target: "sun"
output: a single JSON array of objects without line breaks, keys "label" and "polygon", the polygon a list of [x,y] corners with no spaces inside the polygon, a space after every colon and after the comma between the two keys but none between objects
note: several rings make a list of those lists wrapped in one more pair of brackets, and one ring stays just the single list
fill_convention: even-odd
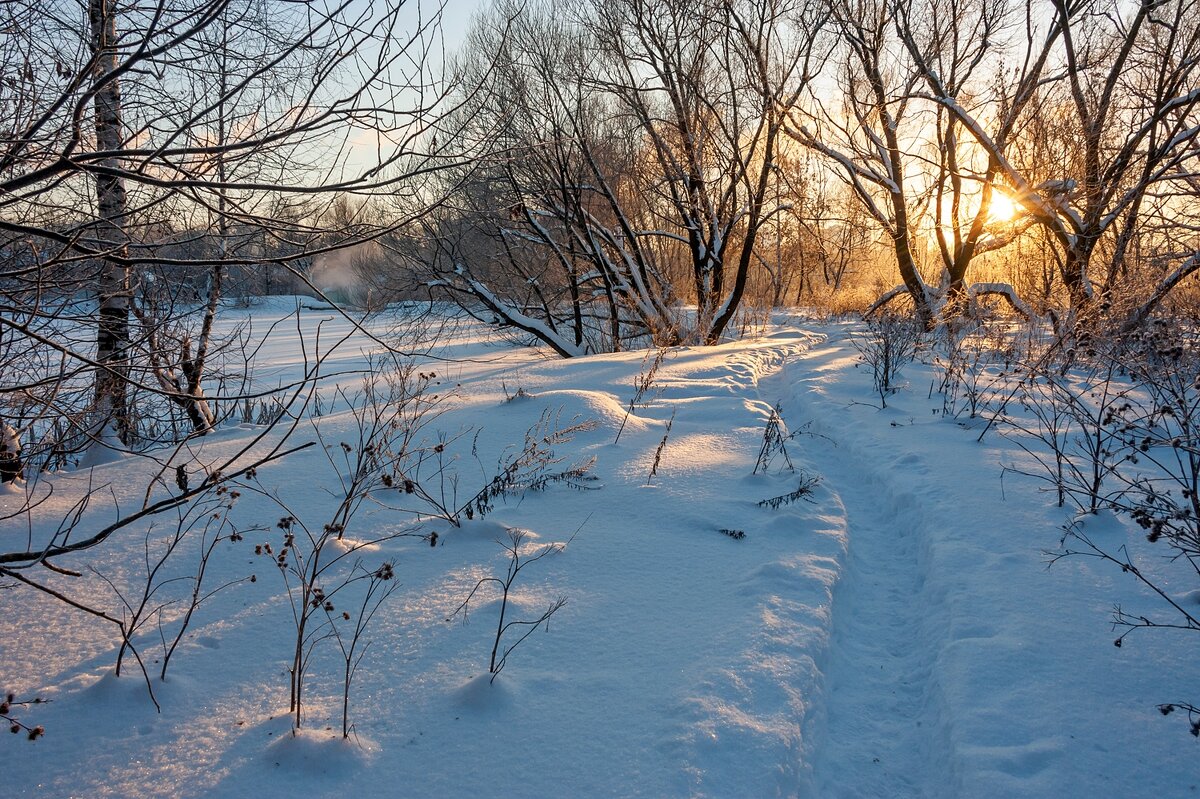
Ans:
[{"label": "sun", "polygon": [[1006,194],[1000,191],[993,191],[988,212],[989,219],[994,222],[1006,222],[1010,221],[1017,215],[1018,207],[1014,200]]}]

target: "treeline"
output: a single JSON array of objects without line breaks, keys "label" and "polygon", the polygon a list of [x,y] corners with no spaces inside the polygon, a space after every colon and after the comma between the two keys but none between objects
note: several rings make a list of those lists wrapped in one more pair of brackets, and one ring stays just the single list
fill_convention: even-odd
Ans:
[{"label": "treeline", "polygon": [[1194,309],[1200,241],[1197,207],[1199,0],[993,2],[981,0],[500,0],[477,13],[456,56],[441,53],[438,16],[401,2],[195,0],[155,2],[19,0],[0,9],[0,415],[22,431],[53,417],[74,432],[73,451],[97,441],[122,449],[139,436],[138,396],[166,406],[196,435],[213,428],[214,357],[231,349],[213,333],[222,303],[278,292],[323,292],[368,309],[400,297],[452,299],[480,318],[531,335],[565,357],[655,343],[715,343],[770,307],[796,304],[870,311],[898,302],[928,327],[988,308],[1051,320],[1063,334],[1085,325],[1130,330],[1156,314]]},{"label": "treeline", "polygon": [[1085,320],[1129,329],[1170,304],[1193,306],[1200,245],[1196,197],[1200,38],[1196,2],[1001,2],[962,0],[548,0],[538,3],[497,2],[477,18],[461,54],[461,129],[487,153],[456,172],[451,201],[422,223],[426,249],[422,262],[440,285],[508,325],[530,332],[564,355],[619,348],[623,342],[713,342],[727,333],[739,307],[802,304],[866,310],[900,299],[929,327],[985,303],[1024,315],[1052,316],[1066,330]]}]

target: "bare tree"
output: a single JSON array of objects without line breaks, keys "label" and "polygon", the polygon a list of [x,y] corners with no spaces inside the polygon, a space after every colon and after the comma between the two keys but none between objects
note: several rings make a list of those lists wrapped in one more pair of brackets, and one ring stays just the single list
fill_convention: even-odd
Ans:
[{"label": "bare tree", "polygon": [[90,48],[92,79],[91,91],[95,108],[95,180],[97,204],[96,252],[113,256],[101,269],[97,293],[98,307],[96,346],[95,412],[94,431],[102,441],[128,443],[129,427],[126,388],[128,376],[129,326],[129,274],[123,261],[129,256],[126,235],[127,198],[118,155],[123,143],[120,82],[121,61],[117,28],[117,10],[115,0],[89,0],[88,11],[91,34]]},{"label": "bare tree", "polygon": [[[87,19],[74,20],[48,0],[6,4],[4,71],[24,76],[1,89],[10,124],[0,151],[0,232],[6,244],[0,283],[4,304],[0,325],[45,365],[33,380],[5,380],[4,399],[26,405],[19,429],[34,419],[60,421],[84,438],[126,448],[137,434],[134,392],[150,401],[163,396],[186,412],[194,432],[204,433],[214,421],[203,387],[214,321],[228,264],[286,270],[299,276],[316,255],[374,238],[428,209],[430,195],[418,187],[419,177],[454,159],[433,161],[423,145],[444,95],[429,69],[435,22],[392,2],[364,7],[348,2],[290,4],[225,0],[143,6],[100,0],[89,4]],[[322,227],[321,205],[338,192],[386,196],[395,216],[382,223],[332,231]],[[205,274],[202,310],[142,300],[155,292],[148,284],[155,275]],[[79,416],[80,383],[93,374],[89,420]],[[35,391],[61,407],[51,415],[30,398]],[[90,310],[80,299],[87,292],[98,301]],[[84,329],[93,329],[95,345],[85,344]]]},{"label": "bare tree", "polygon": [[892,0],[833,0],[829,5],[839,37],[840,52],[835,64],[846,113],[834,103],[815,95],[808,103],[789,106],[787,132],[793,139],[825,156],[845,179],[891,246],[903,285],[882,297],[878,304],[907,292],[923,325],[931,326],[936,312],[935,299],[920,270],[920,220],[929,196],[928,179],[910,170],[910,112],[920,75],[898,46],[894,32]]},{"label": "bare tree", "polygon": [[[531,333],[565,355],[621,346],[621,340],[647,336],[664,345],[690,340],[712,344],[722,336],[744,297],[751,272],[763,260],[755,255],[759,233],[780,210],[776,185],[783,111],[817,70],[823,17],[812,5],[785,6],[773,1],[702,5],[624,0],[614,5],[580,2],[553,9],[506,9],[475,32],[475,48],[496,68],[480,71],[486,82],[476,113],[506,142],[501,161],[478,173],[479,197],[493,214],[479,229],[494,242],[489,266],[469,260],[459,241],[448,247],[438,233],[441,285],[473,298],[503,323]],[[686,314],[678,305],[691,300],[696,313]]]},{"label": "bare tree", "polygon": [[[1024,65],[1018,77],[997,99],[997,122],[989,125],[984,112],[967,110],[943,84],[930,80],[933,98],[955,116],[979,144],[1026,212],[1049,233],[1057,247],[1060,275],[1074,310],[1087,313],[1111,303],[1129,266],[1129,256],[1154,197],[1189,175],[1197,156],[1200,93],[1194,88],[1200,43],[1195,2],[1139,2],[1100,13],[1098,3],[1055,1],[1051,21],[1040,26],[1029,16]],[[1062,173],[1037,181],[1034,161],[1021,161],[1017,133],[1025,111],[1050,114],[1070,142]],[[1143,318],[1162,297],[1197,267],[1185,254],[1177,271],[1167,273],[1150,292],[1150,305],[1134,310],[1134,318]],[[1165,212],[1179,212],[1180,200],[1159,207]],[[1098,278],[1101,303],[1094,303]],[[1094,264],[1101,252],[1105,261]]]},{"label": "bare tree", "polygon": [[[966,301],[982,293],[1000,294],[1020,313],[1027,317],[1033,312],[1009,285],[967,283],[968,269],[977,257],[1007,246],[1033,223],[1029,217],[1017,213],[1008,218],[994,214],[996,196],[1000,191],[997,160],[984,154],[964,132],[961,120],[940,103],[935,107],[934,146],[936,169],[931,200],[934,218],[933,227],[942,266],[941,299],[950,315],[964,311]],[[895,27],[919,75],[937,96],[952,97],[961,105],[1000,107],[1002,136],[1010,136],[1028,95],[1020,95],[1011,103],[996,103],[991,87],[997,52],[1014,20],[1009,3],[931,0],[925,4],[902,0],[895,4]]]},{"label": "bare tree", "polygon": [[[77,7],[51,0],[20,0],[0,7],[0,382],[4,455],[18,451],[27,480],[24,501],[0,525],[0,580],[59,602],[119,631],[122,647],[138,657],[132,637],[140,624],[157,614],[156,586],[181,542],[150,567],[145,590],[121,611],[102,606],[79,583],[100,547],[173,511],[186,521],[211,508],[212,497],[229,496],[228,484],[312,445],[295,435],[334,344],[301,339],[305,370],[288,385],[253,394],[240,380],[224,387],[215,380],[222,345],[214,332],[228,269],[276,269],[304,283],[312,259],[401,230],[437,202],[427,178],[457,160],[448,150],[425,146],[447,96],[431,59],[437,15],[426,17],[397,2],[218,0],[140,4],[99,0]],[[61,516],[49,518],[47,500],[61,484],[46,471],[78,463],[80,453],[101,457],[105,447],[145,452],[145,491],[133,508],[119,505],[109,486],[89,484],[70,497]],[[263,428],[221,457],[199,465],[187,439],[206,433],[240,401],[270,404]],[[389,210],[368,220],[332,220],[328,206],[349,192]],[[184,431],[158,435],[156,413],[184,415]],[[346,486],[347,503],[361,502],[368,491],[365,477]],[[354,508],[341,503],[332,523],[344,525]],[[196,540],[191,524],[179,522],[178,539]],[[201,602],[202,565],[190,607]],[[245,373],[254,352],[236,352]]]}]

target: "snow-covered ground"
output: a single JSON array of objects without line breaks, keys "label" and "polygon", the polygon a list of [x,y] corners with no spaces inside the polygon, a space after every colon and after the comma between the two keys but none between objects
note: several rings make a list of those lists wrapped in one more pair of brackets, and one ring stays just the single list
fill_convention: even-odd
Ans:
[{"label": "snow-covered ground", "polygon": [[[548,412],[561,424],[595,421],[555,450],[568,464],[594,456],[596,480],[584,491],[560,484],[505,501],[459,528],[368,505],[347,533],[358,541],[397,531],[438,533],[437,547],[418,537],[398,537],[357,553],[368,568],[393,558],[399,588],[374,619],[351,699],[352,739],[340,740],[341,692],[335,643],[322,641],[312,662],[305,734],[292,737],[287,705],[294,628],[280,573],[254,546],[279,542],[278,507],[248,492],[232,511],[246,540],[220,544],[211,585],[254,575],[201,605],[153,707],[136,669],[112,677],[118,642],[111,627],[24,589],[0,591],[0,686],[50,703],[17,710],[23,721],[47,729],[36,743],[9,736],[0,765],[3,796],[771,797],[1175,797],[1197,792],[1196,745],[1180,718],[1160,716],[1156,703],[1195,698],[1200,659],[1195,635],[1145,631],[1114,648],[1111,606],[1155,607],[1127,574],[1083,557],[1046,565],[1068,517],[1036,481],[1001,471],[1028,458],[1012,440],[942,416],[931,366],[917,362],[903,372],[907,385],[881,411],[849,337],[858,324],[794,320],[776,324],[767,336],[714,347],[669,350],[643,400],[625,420],[635,381],[654,361],[646,351],[558,361],[538,350],[497,344],[475,327],[457,327],[425,365],[454,396],[428,432],[466,433],[448,445],[461,496],[474,493],[492,477],[498,459]],[[501,603],[485,587],[465,620],[451,616],[480,578],[504,574],[509,559],[498,542],[513,528],[526,531],[527,553],[557,542],[565,546],[519,573],[507,612],[533,619],[560,595],[568,604],[518,648],[492,684],[486,670]],[[258,478],[302,517],[325,519],[337,480],[329,459],[315,447],[263,468]],[[151,467],[141,458],[53,477],[55,496],[36,511],[32,529],[58,521],[85,485],[109,485],[124,509],[142,503]],[[326,311],[303,311],[307,343],[352,336],[324,366],[338,386],[354,389],[369,341]],[[125,529],[85,560],[122,591],[142,590],[145,527]],[[259,354],[255,380],[284,383],[304,367],[295,336],[277,332]],[[773,405],[794,434],[767,469],[754,474]],[[235,451],[262,429],[230,424],[202,444],[200,462]],[[106,582],[91,572],[63,584],[117,614],[121,603]],[[335,404],[316,421],[325,442],[335,446],[351,428],[348,412]],[[1113,546],[1142,537],[1113,518],[1088,521]],[[758,503],[795,490],[806,475],[821,479],[810,497],[772,509]],[[137,640],[150,669],[163,652],[153,624]],[[285,309],[270,304],[251,312],[260,331]],[[179,615],[167,607],[162,627],[169,640]],[[307,420],[294,433],[297,442],[314,438]],[[0,503],[11,508],[22,496],[8,488]]]}]

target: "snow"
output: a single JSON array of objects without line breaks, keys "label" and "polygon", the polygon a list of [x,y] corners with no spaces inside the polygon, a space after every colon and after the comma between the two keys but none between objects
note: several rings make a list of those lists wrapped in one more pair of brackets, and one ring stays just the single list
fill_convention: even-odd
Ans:
[{"label": "snow", "polygon": [[[154,680],[157,714],[136,668],[111,674],[118,643],[111,628],[24,590],[0,590],[0,684],[50,702],[17,713],[47,730],[37,743],[9,736],[1,773],[7,796],[799,797],[1189,796],[1200,779],[1192,765],[1196,744],[1178,717],[1162,718],[1157,703],[1193,699],[1200,671],[1195,635],[1141,630],[1118,649],[1109,614],[1115,602],[1132,610],[1155,608],[1135,581],[1095,560],[1046,561],[1072,519],[1043,484],[1002,471],[1029,459],[1014,440],[993,433],[977,441],[982,421],[942,416],[942,399],[927,392],[935,367],[918,362],[904,372],[909,387],[873,406],[871,376],[850,340],[861,324],[782,319],[763,337],[703,348],[673,348],[614,444],[647,357],[643,351],[560,360],[492,340],[478,327],[456,327],[435,353],[441,388],[456,394],[433,428],[452,434],[469,430],[451,446],[461,496],[477,490],[548,409],[565,426],[571,420],[595,420],[555,451],[566,463],[596,457],[592,491],[559,485],[499,502],[485,519],[464,520],[459,528],[368,504],[349,533],[356,542],[392,531],[438,532],[438,547],[416,536],[385,541],[356,554],[370,567],[394,559],[399,588],[374,619],[351,699],[352,736],[342,741],[336,647],[326,641],[313,659],[306,726],[294,737],[287,711],[291,628],[284,588],[270,557],[254,557],[254,545],[277,540],[279,511],[259,496],[245,495],[232,512],[247,528],[242,543],[222,542],[212,585],[255,574],[198,609],[165,683]],[[527,618],[567,598],[547,629],[525,640],[493,683],[486,672],[500,601],[489,587],[473,600],[466,622],[449,618],[482,577],[503,576],[508,557],[498,542],[513,528],[526,531],[528,546],[564,545],[517,576],[507,612]],[[334,384],[352,392],[372,343],[349,319],[304,310],[299,324],[284,322],[260,351],[255,378],[267,385],[297,379],[304,363],[288,324],[310,343],[350,336],[323,366]],[[260,483],[276,488],[298,515],[318,522],[334,500],[330,461],[315,448],[262,468]],[[139,504],[148,473],[141,458],[46,477],[56,494],[34,512],[34,529],[55,524],[86,484],[108,485],[125,508]],[[117,585],[139,591],[146,529],[124,530],[91,553],[89,562]],[[776,402],[792,435],[785,445],[795,473],[777,457],[766,474],[753,474],[764,429]],[[235,453],[262,429],[254,425],[227,425],[200,445],[201,461]],[[1083,517],[1089,535],[1136,547],[1142,537],[1119,517]],[[64,584],[117,613],[120,601],[91,573]],[[820,478],[807,501],[771,510],[757,504],[795,489],[804,476]],[[316,420],[326,441],[349,437],[351,417],[337,407]],[[258,331],[291,310],[283,302],[250,310]],[[136,639],[150,666],[162,656],[154,623]],[[23,499],[17,488],[0,493],[0,512]],[[164,611],[163,627],[171,635],[178,607]],[[656,476],[648,476],[670,421]]]}]

